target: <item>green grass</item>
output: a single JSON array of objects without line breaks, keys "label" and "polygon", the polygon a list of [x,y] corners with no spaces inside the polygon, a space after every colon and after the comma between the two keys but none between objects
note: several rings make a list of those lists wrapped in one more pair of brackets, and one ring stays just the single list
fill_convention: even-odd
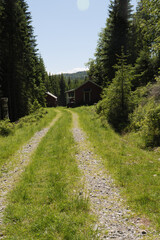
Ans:
[{"label": "green grass", "polygon": [[95,112],[93,107],[81,107],[74,110],[79,114],[80,119],[80,123],[83,128],[87,133],[92,144],[96,151],[103,159],[104,164],[116,181],[117,185],[121,186],[122,191],[132,209],[138,213],[150,219],[155,225],[158,230],[160,227],[160,151],[150,151],[146,149],[141,149],[138,144],[141,142],[140,139],[136,139],[137,135],[131,135],[121,136],[117,134],[106,124],[106,127],[104,127]]},{"label": "green grass", "polygon": [[18,123],[13,125],[13,133],[7,136],[1,136],[0,134],[0,168],[1,168],[3,164],[7,162],[12,155],[26,142],[34,135],[34,133],[40,130],[51,122],[51,121],[56,115],[56,113],[54,109],[49,109],[49,108],[42,111],[44,112],[40,111],[35,114],[32,114],[28,116],[21,119]]},{"label": "green grass", "polygon": [[63,115],[49,131],[45,137],[43,138],[36,151],[29,166],[27,167],[22,179],[11,194],[9,200],[9,204],[6,210],[5,217],[5,228],[4,233],[7,240],[29,240],[34,239],[41,240],[56,240],[60,239],[71,240],[78,240],[95,239],[91,227],[92,220],[89,211],[89,201],[79,194],[81,187],[81,178],[75,158],[76,148],[70,129],[72,121],[70,113],[63,111]]}]

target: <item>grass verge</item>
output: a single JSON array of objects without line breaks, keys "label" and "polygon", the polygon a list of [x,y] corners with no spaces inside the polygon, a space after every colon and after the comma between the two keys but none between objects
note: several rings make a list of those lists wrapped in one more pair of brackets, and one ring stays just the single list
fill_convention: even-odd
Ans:
[{"label": "grass verge", "polygon": [[18,149],[34,135],[34,133],[40,130],[44,127],[47,126],[56,115],[56,111],[52,108],[52,109],[47,108],[47,109],[40,110],[34,114],[32,114],[23,118],[19,120],[20,121],[12,126],[11,127],[11,133],[13,133],[6,136],[1,136],[0,134],[0,169],[2,166]]},{"label": "grass verge", "polygon": [[44,138],[43,138],[36,151],[29,166],[27,167],[25,172],[21,181],[10,195],[9,202],[10,202],[6,210],[5,219],[5,230],[6,239],[11,240],[32,240],[30,239],[55,240],[61,239],[70,240],[79,240],[94,239],[93,232],[91,229],[90,225],[92,221],[89,212],[89,207],[88,200],[83,198],[83,197],[79,192],[81,185],[79,172],[75,158],[76,149],[74,145],[74,141],[70,129],[72,120],[71,119],[71,114],[65,111],[64,110],[63,115],[57,123],[52,127]]},{"label": "grass verge", "polygon": [[133,136],[121,136],[117,134],[107,125],[104,127],[95,112],[93,107],[81,107],[74,110],[79,114],[80,120],[80,124],[87,133],[90,141],[98,154],[102,156],[105,166],[110,172],[113,176],[116,181],[117,185],[121,186],[121,188],[130,206],[138,213],[149,219],[153,222],[158,230],[160,227],[160,152],[156,151],[151,151],[139,148],[136,140]]}]

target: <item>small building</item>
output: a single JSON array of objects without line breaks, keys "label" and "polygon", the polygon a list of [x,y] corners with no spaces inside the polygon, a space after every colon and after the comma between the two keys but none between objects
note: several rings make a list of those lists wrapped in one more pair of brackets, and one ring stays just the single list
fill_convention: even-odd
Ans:
[{"label": "small building", "polygon": [[50,92],[46,92],[46,103],[47,107],[56,107],[57,105],[57,97],[51,93]]},{"label": "small building", "polygon": [[96,103],[101,99],[101,95],[102,89],[100,86],[93,82],[89,80],[77,88],[75,89],[70,90],[65,92],[66,94],[66,105],[69,107],[85,105],[92,105]]}]

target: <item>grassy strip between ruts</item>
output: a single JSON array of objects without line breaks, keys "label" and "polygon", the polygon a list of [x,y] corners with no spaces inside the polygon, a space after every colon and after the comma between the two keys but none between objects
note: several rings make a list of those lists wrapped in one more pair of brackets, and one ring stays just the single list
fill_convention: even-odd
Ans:
[{"label": "grassy strip between ruts", "polygon": [[121,186],[124,194],[129,204],[136,212],[141,214],[148,223],[147,219],[153,222],[158,230],[160,227],[160,160],[160,152],[156,151],[151,151],[140,149],[137,145],[137,140],[133,141],[133,137],[127,136],[122,137],[117,134],[108,126],[104,127],[94,111],[94,107],[80,107],[75,110],[79,115],[80,119],[80,123],[83,128],[87,133],[92,144],[98,154],[102,156],[104,163],[105,167],[109,170],[116,180],[117,184]]},{"label": "grassy strip between ruts", "polygon": [[52,127],[44,138],[43,138],[36,151],[29,166],[27,167],[22,179],[10,196],[9,204],[6,210],[5,219],[5,228],[4,232],[7,237],[4,239],[15,240],[29,240],[34,239],[52,240],[65,239],[67,240],[94,239],[93,232],[91,228],[92,219],[89,213],[89,205],[88,200],[83,198],[79,193],[82,184],[80,180],[81,178],[75,158],[76,149],[70,129],[71,125],[71,114],[63,110],[63,114],[59,121]]},{"label": "grassy strip between ruts", "polygon": [[51,120],[55,117],[56,113],[54,109],[49,108],[47,109],[40,110],[34,114],[32,114],[21,119],[20,120],[17,124],[14,124],[14,133],[4,137],[5,136],[0,136],[0,168],[1,168],[3,164],[7,161],[9,157],[13,155],[18,149],[34,135],[34,133],[40,130],[44,127],[48,125]]}]

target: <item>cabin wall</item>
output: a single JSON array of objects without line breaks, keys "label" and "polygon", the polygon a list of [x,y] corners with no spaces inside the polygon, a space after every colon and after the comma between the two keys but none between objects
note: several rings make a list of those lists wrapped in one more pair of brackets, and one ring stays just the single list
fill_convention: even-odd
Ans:
[{"label": "cabin wall", "polygon": [[47,107],[56,107],[57,105],[57,99],[56,99],[49,95],[46,96],[46,101]]},{"label": "cabin wall", "polygon": [[75,91],[75,102],[77,106],[84,105],[91,105],[98,102],[101,98],[100,96],[102,91],[102,89],[98,86],[94,84],[91,82],[87,82],[87,83],[83,85],[77,89]]}]

